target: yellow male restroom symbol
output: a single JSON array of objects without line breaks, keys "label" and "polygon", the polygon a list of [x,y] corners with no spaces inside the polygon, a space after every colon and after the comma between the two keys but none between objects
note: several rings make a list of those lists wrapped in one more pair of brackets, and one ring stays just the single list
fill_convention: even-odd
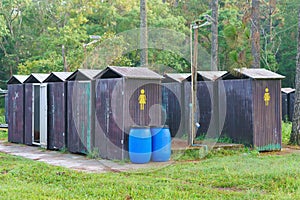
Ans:
[{"label": "yellow male restroom symbol", "polygon": [[265,106],[268,106],[270,101],[270,96],[269,89],[267,88],[265,88],[265,92],[264,96]]},{"label": "yellow male restroom symbol", "polygon": [[146,102],[146,98],[145,91],[144,89],[141,89],[140,94],[138,99],[140,106],[140,110],[144,110]]}]

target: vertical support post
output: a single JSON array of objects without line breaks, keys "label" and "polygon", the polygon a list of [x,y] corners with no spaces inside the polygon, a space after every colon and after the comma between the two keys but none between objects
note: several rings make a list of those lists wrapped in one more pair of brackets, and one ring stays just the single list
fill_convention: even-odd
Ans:
[{"label": "vertical support post", "polygon": [[196,135],[196,125],[195,127],[197,112],[197,70],[198,44],[198,28],[195,28],[194,31],[194,49],[192,63],[191,74],[192,72],[191,87],[192,100],[191,117],[191,133],[188,141],[189,145],[192,145],[195,137]]},{"label": "vertical support post", "polygon": [[220,135],[219,120],[220,122],[219,117],[220,113],[219,108],[219,82],[217,79],[214,83],[213,81],[213,113],[214,119],[212,120],[214,120],[215,136],[218,138]]},{"label": "vertical support post", "polygon": [[41,147],[46,149],[48,146],[47,142],[48,140],[47,135],[48,137],[47,124],[47,101],[47,83],[42,83],[40,86],[40,120],[39,118],[40,124],[40,145]]}]

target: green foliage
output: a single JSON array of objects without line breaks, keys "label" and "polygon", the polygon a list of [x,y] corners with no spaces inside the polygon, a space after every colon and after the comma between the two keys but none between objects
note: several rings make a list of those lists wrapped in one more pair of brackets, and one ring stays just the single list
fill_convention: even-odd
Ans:
[{"label": "green foliage", "polygon": [[202,154],[204,147],[200,149],[188,149],[183,152],[173,154],[172,157],[173,160],[178,161],[189,161],[193,160],[193,161],[197,160],[201,160],[205,155],[204,153],[204,155]]},{"label": "green foliage", "polygon": [[6,124],[5,117],[5,109],[4,108],[0,108],[0,124]]},{"label": "green foliage", "polygon": [[91,159],[95,159],[100,158],[99,151],[99,149],[97,148],[93,148],[93,150],[87,154],[87,157]]},{"label": "green foliage", "polygon": [[67,147],[64,147],[60,149],[59,152],[64,153],[62,154],[68,153],[68,151]]},{"label": "green foliage", "polygon": [[226,136],[222,135],[220,137],[216,138],[207,137],[206,134],[202,134],[194,139],[196,140],[194,141],[205,141],[221,143],[233,143],[232,139]]},{"label": "green foliage", "polygon": [[5,116],[0,116],[0,124],[6,124],[5,120]]},{"label": "green foliage", "polygon": [[283,120],[282,125],[282,143],[284,144],[288,144],[290,139],[290,135],[292,131],[292,123],[290,122],[284,122]]},{"label": "green foliage", "polygon": [[240,12],[238,7],[229,3],[225,3],[224,7],[220,8],[219,15],[220,30],[219,33],[221,37],[219,42],[220,56],[219,54],[221,64],[219,69],[225,70],[229,70],[234,68],[249,67],[251,66],[252,56],[251,58],[250,35],[250,30],[248,26],[248,20],[240,20],[247,17],[247,13]]},{"label": "green foliage", "polygon": [[296,63],[297,41],[297,26],[298,22],[297,21],[299,2],[298,0],[292,0],[288,1],[282,0],[278,0],[278,6],[282,12],[283,22],[282,26],[277,27],[277,33],[281,40],[281,44],[276,58],[279,66],[278,72],[286,76],[286,78],[282,80],[282,87],[295,87],[295,77]]},{"label": "green foliage", "polygon": [[7,140],[8,136],[8,131],[6,130],[0,130],[0,140]]},{"label": "green foliage", "polygon": [[0,33],[1,37],[7,36],[9,33],[8,29],[6,25],[4,16],[0,15]]},{"label": "green foliage", "polygon": [[[128,45],[137,41],[125,41],[119,34],[140,27],[139,1],[133,0],[100,1],[96,0],[54,0],[40,1],[18,0],[11,1],[5,0],[0,3],[0,81],[0,87],[3,88],[11,73],[26,74],[33,72],[63,71],[62,46],[64,44],[68,70],[72,71],[82,66],[86,61],[83,45],[92,41],[88,35],[101,35],[100,41],[87,47],[87,55],[95,55],[95,48],[103,41],[111,39],[113,45],[107,46],[111,43],[105,43],[105,50],[97,53],[106,59],[102,61],[96,60],[92,65],[103,69],[107,64],[114,65],[139,66],[139,50],[129,50]],[[299,4],[298,0],[292,0],[288,2],[284,0],[276,0],[276,10],[271,14],[272,24],[272,33],[268,28],[270,20],[268,1],[263,1],[261,5],[261,21],[262,35],[261,40],[262,52],[261,66],[288,76],[283,82],[283,86],[294,86],[296,47],[297,25],[297,12]],[[250,67],[252,61],[250,41],[250,2],[235,0],[219,1],[219,70],[228,70],[238,67]],[[188,0],[184,1],[168,0],[164,3],[160,0],[147,1],[148,9],[148,27],[171,29],[189,36],[189,24],[195,20],[201,18],[206,14],[211,15],[209,0]],[[168,48],[163,47],[159,49],[149,49],[149,63],[151,67],[163,72],[163,68],[177,72],[190,72],[190,59],[181,55],[182,49],[170,53]],[[199,43],[206,52],[210,52],[211,44],[210,26],[200,28],[199,34]],[[178,44],[187,48],[189,43],[187,38],[184,44]],[[211,60],[201,54],[199,60]],[[161,44],[167,45],[170,41],[160,41]],[[109,54],[107,58],[103,55]],[[200,65],[209,65],[209,63]]]}]

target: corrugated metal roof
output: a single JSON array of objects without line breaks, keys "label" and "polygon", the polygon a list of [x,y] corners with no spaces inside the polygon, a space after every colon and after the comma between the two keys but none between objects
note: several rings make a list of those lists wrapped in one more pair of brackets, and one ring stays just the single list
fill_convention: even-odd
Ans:
[{"label": "corrugated metal roof", "polygon": [[30,76],[28,75],[14,75],[8,80],[7,84],[20,84],[24,83],[24,81]]},{"label": "corrugated metal roof", "polygon": [[103,72],[96,77],[99,78],[100,78],[107,73],[111,71],[117,74],[122,77],[128,78],[141,79],[163,79],[163,76],[162,76],[151,70],[147,68],[143,67],[122,67],[114,66],[110,66],[103,70]]},{"label": "corrugated metal roof", "polygon": [[203,78],[208,80],[215,81],[219,79],[223,76],[229,72],[225,71],[197,71],[197,73],[203,77]]},{"label": "corrugated metal roof", "polygon": [[[215,81],[222,78],[224,76],[230,72],[224,71],[197,71],[198,75],[198,79],[200,75],[204,81]],[[190,81],[191,79],[191,75],[187,77],[187,80]]]},{"label": "corrugated metal roof", "polygon": [[266,69],[247,68],[242,68],[240,69],[235,69],[235,71],[250,78],[255,79],[283,79],[286,77],[279,74],[273,72]]},{"label": "corrugated metal roof", "polygon": [[43,81],[46,82],[59,81],[63,82],[67,80],[66,79],[73,73],[71,72],[53,72]]},{"label": "corrugated metal roof", "polygon": [[185,79],[191,75],[190,73],[166,73],[164,76],[164,77],[172,79],[177,82],[181,82],[185,80]]},{"label": "corrugated metal roof", "polygon": [[102,70],[98,70],[84,69],[78,69],[70,75],[66,80],[70,81],[71,80],[91,80],[95,79],[96,76],[102,72]]},{"label": "corrugated metal roof", "polygon": [[26,83],[41,83],[50,75],[48,74],[33,73],[23,82]]},{"label": "corrugated metal roof", "polygon": [[281,91],[288,94],[289,93],[295,92],[295,89],[291,88],[282,88]]}]

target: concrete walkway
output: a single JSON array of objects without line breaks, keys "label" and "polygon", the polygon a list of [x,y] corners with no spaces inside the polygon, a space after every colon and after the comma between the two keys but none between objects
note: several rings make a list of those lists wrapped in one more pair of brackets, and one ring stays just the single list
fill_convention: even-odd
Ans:
[{"label": "concrete walkway", "polygon": [[18,156],[38,161],[47,163],[51,165],[64,167],[75,170],[80,171],[97,173],[110,172],[114,172],[135,171],[138,169],[152,169],[166,166],[171,164],[171,161],[162,163],[157,163],[151,162],[147,164],[136,164],[115,162],[107,160],[99,160],[89,159],[85,156],[81,155],[67,153],[63,153],[56,151],[51,151],[42,149],[37,147],[21,145],[9,143],[4,141],[0,141],[0,152]]}]

